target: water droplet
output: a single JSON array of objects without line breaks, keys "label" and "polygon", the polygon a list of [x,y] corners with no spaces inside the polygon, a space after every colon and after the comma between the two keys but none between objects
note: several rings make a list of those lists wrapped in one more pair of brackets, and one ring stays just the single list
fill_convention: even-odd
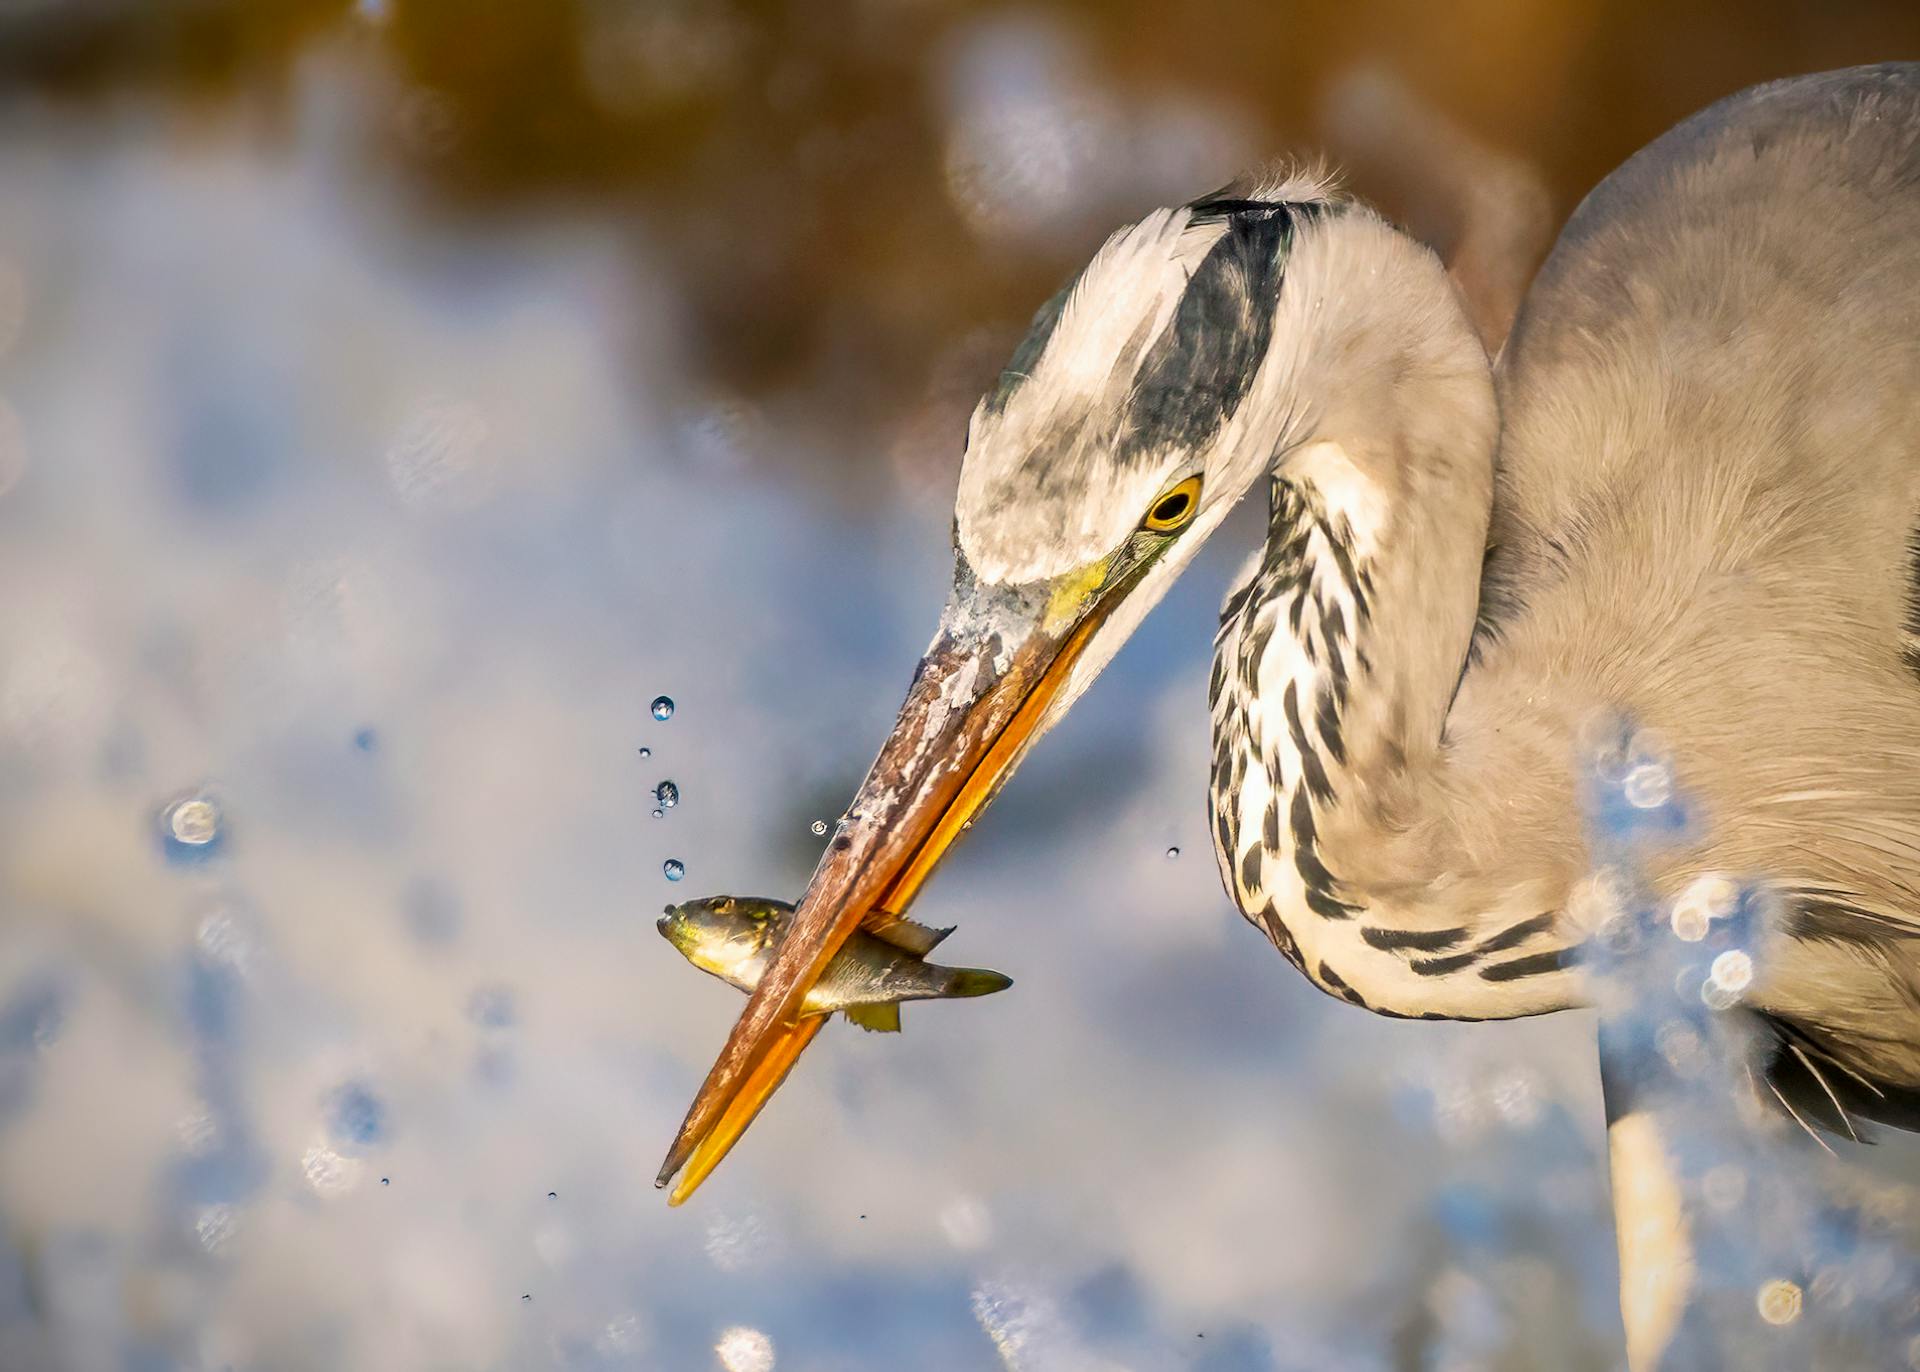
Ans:
[{"label": "water droplet", "polygon": [[219,825],[219,813],[214,803],[202,797],[176,802],[167,812],[166,821],[169,836],[178,843],[198,847],[210,844],[217,837]]},{"label": "water droplet", "polygon": [[512,1026],[516,1018],[512,992],[504,986],[485,986],[476,989],[469,997],[467,1010],[469,1018],[480,1027],[487,1029],[504,1029]]},{"label": "water droplet", "polygon": [[663,809],[671,809],[677,805],[679,798],[679,793],[676,782],[670,780],[663,780],[656,786],[654,794],[658,805]]},{"label": "water droplet", "polygon": [[363,752],[373,752],[378,745],[378,736],[375,730],[368,726],[357,731],[353,738],[354,747]]},{"label": "water droplet", "polygon": [[1709,975],[1714,984],[1728,992],[1737,994],[1747,989],[1753,978],[1753,964],[1750,956],[1741,949],[1730,949],[1716,957],[1710,968]]},{"label": "water droplet", "polygon": [[1733,1212],[1744,1200],[1748,1185],[1747,1175],[1740,1166],[1723,1162],[1711,1168],[1703,1176],[1701,1182],[1702,1195],[1710,1207],[1723,1214]]},{"label": "water droplet", "polygon": [[627,1313],[610,1320],[594,1343],[595,1351],[609,1355],[629,1354],[637,1350],[646,1336],[638,1315]]},{"label": "water droplet", "polygon": [[355,1187],[363,1164],[360,1160],[345,1156],[323,1143],[316,1143],[308,1148],[301,1158],[302,1173],[309,1186],[318,1194],[325,1196],[341,1195]]},{"label": "water droplet", "polygon": [[1764,1284],[1757,1294],[1756,1305],[1763,1320],[1772,1325],[1779,1326],[1790,1324],[1799,1318],[1802,1306],[1802,1291],[1796,1283],[1783,1279],[1774,1279]]},{"label": "water droplet", "polygon": [[191,1156],[207,1156],[220,1141],[219,1119],[208,1109],[202,1106],[192,1109],[176,1122],[176,1133],[185,1152]]},{"label": "water droplet", "polygon": [[[483,410],[468,402],[452,397],[428,396],[416,402],[386,452],[389,478],[404,502],[419,507],[468,507],[484,496],[488,484],[490,424]],[[436,131],[441,138],[451,134],[451,108],[435,106],[428,99],[408,111],[423,126],[413,131],[425,135],[427,118],[436,115],[442,127]]]},{"label": "water droplet", "polygon": [[638,749],[638,756],[644,760],[652,756],[650,747],[643,746]]},{"label": "water droplet", "polygon": [[1718,1011],[1725,1011],[1733,1008],[1740,1000],[1739,995],[1716,982],[1710,977],[1701,981],[1699,993],[1700,1000],[1711,1009]]},{"label": "water droplet", "polygon": [[1166,849],[1165,856],[1169,859],[1179,858],[1180,850],[1178,846],[1170,846]]},{"label": "water droplet", "polygon": [[578,1243],[567,1226],[558,1222],[549,1222],[539,1228],[533,1237],[532,1247],[539,1259],[550,1268],[559,1269],[568,1267],[578,1250]]},{"label": "water droplet", "polygon": [[1658,763],[1644,763],[1629,770],[1623,785],[1623,794],[1630,805],[1639,809],[1657,809],[1667,804],[1671,794],[1671,778],[1666,768]]},{"label": "water droplet", "polygon": [[380,1180],[380,1185],[386,1187],[390,1185],[390,1178],[382,1177]]},{"label": "water droplet", "polygon": [[773,1342],[765,1333],[752,1328],[736,1326],[723,1331],[715,1346],[716,1355],[725,1372],[771,1372],[776,1363]]},{"label": "water droplet", "polygon": [[765,1221],[755,1214],[729,1215],[722,1213],[709,1218],[705,1239],[705,1251],[710,1261],[722,1272],[733,1273],[764,1265],[778,1257],[779,1245]]},{"label": "water droplet", "polygon": [[951,1243],[960,1251],[976,1251],[985,1247],[992,1234],[991,1218],[985,1204],[970,1196],[957,1196],[950,1201],[939,1211],[938,1222]]},{"label": "water droplet", "polygon": [[195,860],[208,854],[217,847],[221,836],[221,815],[215,803],[206,797],[196,796],[174,802],[162,812],[163,834],[168,854],[176,859]]},{"label": "water droplet", "polygon": [[1638,931],[1631,919],[1625,917],[1626,886],[1616,872],[1603,868],[1577,883],[1569,894],[1568,911],[1575,927],[1594,928],[1612,951],[1627,952],[1637,943]]},{"label": "water droplet", "polygon": [[337,1143],[349,1146],[365,1147],[380,1142],[386,1132],[386,1110],[380,1100],[363,1085],[351,1083],[340,1088],[333,1094],[329,1111],[329,1129]]},{"label": "water droplet", "polygon": [[1683,890],[1676,902],[1697,905],[1711,918],[1724,918],[1733,911],[1738,894],[1737,888],[1726,877],[1716,874],[1709,874],[1696,879]]},{"label": "water droplet", "polygon": [[533,1299],[530,1293],[525,1293],[522,1297],[523,1302],[529,1302]]},{"label": "water droplet", "polygon": [[201,1209],[194,1223],[195,1235],[205,1250],[211,1253],[220,1250],[233,1235],[238,1227],[238,1215],[232,1206],[225,1204],[212,1204]]},{"label": "water droplet", "polygon": [[547,1199],[552,1200],[557,1198],[557,1192],[550,1190],[547,1194]]},{"label": "water droplet", "polygon": [[659,721],[665,721],[671,718],[675,709],[674,701],[669,696],[661,695],[653,700],[650,707],[653,718]]},{"label": "water droplet", "polygon": [[828,831],[829,826],[824,819],[816,819],[811,823],[810,828],[811,832],[816,836],[824,836]]},{"label": "water droplet", "polygon": [[1543,1110],[1539,1085],[1528,1072],[1519,1067],[1500,1074],[1489,1086],[1489,1097],[1494,1110],[1505,1123],[1512,1127],[1523,1129],[1530,1128],[1539,1121]]},{"label": "water droplet", "polygon": [[1681,1021],[1673,1020],[1662,1024],[1655,1034],[1655,1046],[1677,1076],[1690,1079],[1699,1075],[1706,1065],[1706,1052],[1703,1042],[1691,1026]]},{"label": "water droplet", "polygon": [[668,880],[676,882],[682,879],[685,870],[684,865],[679,859],[670,858],[665,861],[662,868],[663,873]]},{"label": "water droplet", "polygon": [[658,819],[663,818],[665,811],[661,808],[654,808],[651,812],[651,817]]},{"label": "water droplet", "polygon": [[404,918],[410,933],[425,944],[449,944],[459,936],[463,921],[457,896],[443,883],[431,877],[414,879],[406,892],[404,904]]},{"label": "water droplet", "polygon": [[1684,900],[1676,902],[1671,912],[1670,923],[1675,936],[1685,942],[1701,942],[1709,931],[1710,916],[1704,906]]}]

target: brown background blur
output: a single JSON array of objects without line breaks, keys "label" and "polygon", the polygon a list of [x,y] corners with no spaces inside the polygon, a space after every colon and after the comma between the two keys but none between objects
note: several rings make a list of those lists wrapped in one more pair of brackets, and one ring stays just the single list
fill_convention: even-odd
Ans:
[{"label": "brown background blur", "polygon": [[[1177,89],[1235,111],[1253,157],[1324,150],[1346,166],[1352,187],[1448,252],[1487,218],[1482,314],[1496,334],[1529,265],[1578,198],[1623,158],[1689,112],[1749,84],[1786,74],[1920,54],[1920,5],[1908,0],[1463,0],[1340,0],[982,4],[953,0],[205,0],[17,0],[0,6],[0,87],[10,99],[77,105],[147,101],[184,124],[251,110],[268,138],[293,65],[321,46],[350,44],[387,74],[391,113],[364,151],[402,177],[427,211],[499,215],[538,198],[610,201],[678,278],[685,352],[721,395],[738,395],[781,434],[803,425],[828,472],[883,452],[926,478],[951,467],[962,417],[1034,305],[1112,225],[1149,207],[1136,196],[1082,196],[1042,234],[984,244],[954,203],[937,86],[955,33],[1008,14],[1059,25],[1088,50],[1105,89],[1123,104]],[[1180,196],[1207,190],[1212,169],[1196,167]],[[780,441],[767,440],[760,456],[778,462]]]}]

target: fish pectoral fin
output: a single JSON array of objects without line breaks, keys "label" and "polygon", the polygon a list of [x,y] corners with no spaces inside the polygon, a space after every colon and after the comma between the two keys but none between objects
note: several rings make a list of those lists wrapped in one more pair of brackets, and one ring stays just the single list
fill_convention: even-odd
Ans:
[{"label": "fish pectoral fin", "polygon": [[877,924],[866,929],[871,936],[907,953],[923,958],[943,941],[958,926],[936,929],[899,916],[883,924]]},{"label": "fish pectoral fin", "polygon": [[858,1005],[847,1007],[843,1012],[849,1021],[870,1032],[899,1032],[901,1028],[900,1009],[898,1002]]}]

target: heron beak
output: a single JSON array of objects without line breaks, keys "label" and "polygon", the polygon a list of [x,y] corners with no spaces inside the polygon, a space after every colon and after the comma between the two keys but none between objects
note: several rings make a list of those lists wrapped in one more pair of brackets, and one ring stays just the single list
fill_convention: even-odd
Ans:
[{"label": "heron beak", "polygon": [[1138,579],[1133,573],[1109,584],[1105,562],[1053,583],[1013,588],[978,587],[962,561],[940,633],[920,663],[895,725],[800,901],[784,939],[696,1098],[656,1179],[660,1187],[687,1168],[669,1203],[680,1204],[717,1165],[778,1086],[826,1017],[799,1017],[805,995],[852,932],[864,924],[877,930],[901,916],[958,835],[989,802],[1040,731],[1089,640]]}]

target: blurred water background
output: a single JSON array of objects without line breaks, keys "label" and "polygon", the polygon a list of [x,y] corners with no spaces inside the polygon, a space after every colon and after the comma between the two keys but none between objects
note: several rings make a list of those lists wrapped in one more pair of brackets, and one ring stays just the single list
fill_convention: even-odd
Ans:
[{"label": "blurred water background", "polygon": [[[665,899],[720,890],[794,896],[890,720],[946,588],[949,507],[964,416],[1038,302],[1119,219],[1192,196],[1272,153],[1322,147],[1350,164],[1355,187],[1452,251],[1519,252],[1623,156],[1691,110],[1756,79],[1915,52],[1920,16],[1910,4],[1474,2],[982,4],[943,1],[0,0],[0,1367],[11,1369],[1206,1369],[1610,1369],[1622,1363],[1593,1016],[1480,1026],[1389,1023],[1321,997],[1240,920],[1219,888],[1205,830],[1205,669],[1217,598],[1259,522],[1229,527],[958,851],[915,914],[959,926],[951,959],[1005,969],[1017,987],[987,1002],[910,1007],[897,1040],[830,1029],[735,1156],[684,1211],[664,1208],[651,1173],[741,1000],[685,966],[651,928]],[[1887,1234],[1912,1221],[1916,1150],[1899,1140],[1845,1158]],[[1902,1295],[1857,1279],[1893,1359]],[[1778,1276],[1816,1298],[1818,1271],[1731,1274],[1740,1294]],[[1862,1231],[1823,1228],[1824,1253],[1852,1253]]]}]

